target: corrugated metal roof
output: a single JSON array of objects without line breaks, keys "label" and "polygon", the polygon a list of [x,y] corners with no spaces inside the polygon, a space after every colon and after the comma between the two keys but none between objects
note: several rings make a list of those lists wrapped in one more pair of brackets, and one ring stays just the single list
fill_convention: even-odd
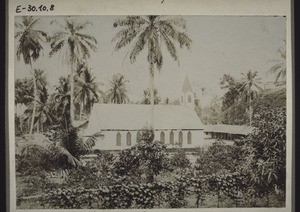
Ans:
[{"label": "corrugated metal roof", "polygon": [[[151,109],[151,105],[120,104],[95,104],[92,110],[88,126],[86,132],[89,133],[94,133],[100,130],[139,130],[143,128],[146,123],[150,124]],[[194,110],[182,106],[172,105],[154,105],[154,126],[156,130],[169,129],[203,129],[202,123]]]},{"label": "corrugated metal roof", "polygon": [[243,126],[239,125],[230,125],[222,124],[218,124],[216,125],[205,125],[204,128],[204,132],[212,132],[225,133],[234,134],[247,135],[251,133],[254,129],[254,127],[252,127],[244,125]]}]

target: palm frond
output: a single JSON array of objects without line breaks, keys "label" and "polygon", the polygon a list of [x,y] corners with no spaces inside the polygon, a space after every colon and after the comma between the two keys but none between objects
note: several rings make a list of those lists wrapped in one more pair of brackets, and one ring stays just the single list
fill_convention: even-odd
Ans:
[{"label": "palm frond", "polygon": [[49,54],[50,58],[52,56],[63,48],[65,41],[66,40],[63,40],[59,42],[59,43],[52,47],[52,48]]},{"label": "palm frond", "polygon": [[87,40],[83,40],[89,47],[91,50],[96,51],[97,49],[97,47],[93,44]]},{"label": "palm frond", "polygon": [[93,145],[94,147],[97,140],[97,138],[101,138],[102,139],[104,138],[104,134],[101,133],[103,132],[98,132],[94,134],[88,137],[88,138],[85,142],[85,144],[86,148],[90,150],[91,148],[92,150]]},{"label": "palm frond", "polygon": [[143,50],[146,43],[146,38],[147,36],[150,32],[149,28],[148,30],[143,31],[138,38],[138,39],[131,51],[129,58],[130,58],[131,63],[135,62],[136,60],[136,58],[141,51]]},{"label": "palm frond", "polygon": [[[113,42],[117,42],[115,48],[116,51],[120,50],[122,48],[133,41],[136,37],[140,31],[140,30],[134,30],[133,31],[134,32],[125,34],[126,32],[126,28],[125,30],[120,32],[120,34],[117,34],[112,40]],[[131,31],[133,30],[131,30],[129,30]],[[124,33],[124,37],[123,35]]]},{"label": "palm frond", "polygon": [[96,45],[97,43],[97,41],[95,37],[90,35],[80,33],[76,32],[75,35],[78,36],[83,40],[89,40],[95,43]]},{"label": "palm frond", "polygon": [[23,32],[21,31],[15,33],[15,38],[17,38],[21,35],[22,35]]},{"label": "palm frond", "polygon": [[81,55],[82,53],[83,58],[90,58],[90,54],[88,48],[80,41],[79,40],[79,44]]},{"label": "palm frond", "polygon": [[190,38],[184,33],[182,32],[178,34],[178,41],[180,45],[181,49],[184,45],[187,49],[191,49],[190,48],[192,42]]},{"label": "palm frond", "polygon": [[119,26],[123,27],[124,26],[133,27],[142,25],[148,22],[143,18],[140,16],[128,16],[124,19],[118,19],[114,22],[113,26],[115,27]]},{"label": "palm frond", "polygon": [[60,145],[58,145],[57,147],[56,145],[55,151],[53,155],[53,159],[56,160],[63,160],[65,159],[67,163],[68,163],[73,167],[80,167],[82,164],[80,160],[79,160],[75,157],[64,147]]},{"label": "palm frond", "polygon": [[21,24],[17,22],[15,22],[15,27],[20,29],[23,30],[24,30],[24,26]]},{"label": "palm frond", "polygon": [[162,38],[164,39],[162,39],[167,48],[167,49],[171,56],[175,61],[179,61],[177,54],[176,48],[175,46],[167,36],[163,33],[162,34]]},{"label": "palm frond", "polygon": [[176,26],[183,29],[186,29],[186,21],[184,19],[180,18],[172,18],[174,19],[170,19],[164,20],[164,22],[169,24],[172,25]]},{"label": "palm frond", "polygon": [[28,30],[34,27],[35,23],[36,25],[37,23],[40,19],[34,19],[32,22],[28,23],[27,28],[26,26],[27,30]]},{"label": "palm frond", "polygon": [[92,25],[90,26],[94,25],[91,23],[93,22],[87,21],[83,23],[77,23],[77,25],[74,30],[75,31],[82,31],[80,30],[85,29],[88,25]]}]

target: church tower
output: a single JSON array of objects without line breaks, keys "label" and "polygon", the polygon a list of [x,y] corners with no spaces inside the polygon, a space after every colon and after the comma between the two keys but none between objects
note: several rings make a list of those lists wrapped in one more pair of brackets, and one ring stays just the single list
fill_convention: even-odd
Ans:
[{"label": "church tower", "polygon": [[190,82],[187,76],[186,75],[182,88],[182,92],[180,100],[180,105],[193,109],[194,109],[194,94],[191,87]]}]

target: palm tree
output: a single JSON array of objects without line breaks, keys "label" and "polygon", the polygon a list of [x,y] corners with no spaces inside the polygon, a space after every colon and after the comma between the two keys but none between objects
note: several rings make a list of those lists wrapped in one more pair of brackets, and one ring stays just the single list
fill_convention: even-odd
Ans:
[{"label": "palm tree", "polygon": [[92,73],[87,69],[84,70],[84,71],[75,77],[76,84],[75,91],[75,102],[78,102],[80,105],[80,110],[79,115],[81,121],[81,116],[83,111],[88,115],[90,114],[93,103],[97,102],[98,100],[98,93],[97,95],[98,89],[98,85],[95,81],[95,77],[93,77]]},{"label": "palm tree", "polygon": [[[111,41],[116,42],[115,50],[120,50],[120,49],[136,40],[130,52],[130,56],[129,56],[131,63],[134,63],[139,53],[145,49],[149,52],[147,58],[149,65],[150,84],[151,96],[152,114],[153,114],[154,111],[153,107],[154,103],[154,72],[155,66],[160,71],[162,67],[163,63],[163,56],[161,51],[161,47],[162,43],[163,43],[170,54],[172,59],[179,62],[176,48],[173,42],[178,42],[180,47],[180,48],[184,47],[190,48],[191,40],[185,32],[179,32],[178,30],[186,30],[186,25],[184,19],[165,19],[161,16],[154,15],[150,15],[145,17],[139,16],[128,16],[123,19],[116,20],[113,25],[115,27],[120,27],[122,28],[115,36]],[[153,127],[153,115],[151,116],[151,122]]]},{"label": "palm tree", "polygon": [[[96,133],[92,135],[85,139],[79,135],[79,128],[71,126],[70,114],[67,112],[61,116],[59,120],[59,124],[53,127],[54,134],[51,134],[50,140],[55,142],[45,142],[48,144],[46,145],[42,142],[37,142],[33,140],[27,142],[21,149],[21,155],[24,157],[30,157],[33,161],[37,161],[46,160],[48,167],[52,167],[56,170],[67,170],[71,168],[77,167],[82,165],[81,156],[90,152],[96,141],[98,137],[102,138],[105,136],[100,132]],[[41,168],[47,168],[46,166]]]},{"label": "palm tree", "polygon": [[123,75],[118,73],[119,74],[115,74],[110,82],[108,91],[106,93],[106,97],[108,101],[108,102],[113,103],[120,104],[125,103],[129,101],[129,99],[127,95],[127,88],[126,83],[130,81],[126,80],[124,80],[124,76]]},{"label": "palm tree", "polygon": [[259,93],[263,90],[259,85],[261,83],[261,79],[259,78],[257,78],[257,71],[252,72],[251,70],[247,72],[247,74],[242,73],[243,77],[241,83],[241,87],[239,88],[239,92],[242,99],[249,102],[249,119],[250,127],[252,124],[252,108],[251,103],[253,99],[257,97]]},{"label": "palm tree", "polygon": [[39,96],[40,96],[37,107],[37,119],[36,121],[42,132],[44,131],[44,125],[47,124],[49,125],[54,123],[55,119],[53,112],[53,102],[50,101],[48,92],[46,88],[47,87],[43,87],[41,91]]},{"label": "palm tree", "polygon": [[[20,23],[16,22],[15,25],[18,30],[15,35],[15,39],[18,39],[17,51],[16,52],[17,58],[19,61],[22,55],[25,64],[29,64],[33,80],[34,94],[34,102],[32,114],[32,117],[35,117],[36,106],[37,94],[37,90],[35,78],[33,68],[32,61],[36,61],[39,58],[41,50],[43,50],[43,48],[41,44],[41,41],[43,41],[42,36],[47,38],[47,34],[44,32],[40,30],[35,29],[36,24],[39,22],[39,19],[36,19],[31,16],[24,16],[22,22],[23,23]],[[29,134],[32,134],[33,127],[34,123],[34,119],[32,119]]]},{"label": "palm tree", "polygon": [[[142,104],[151,104],[150,90],[149,88],[145,90],[143,94]],[[160,104],[158,103],[162,100],[161,99],[158,95],[158,90],[156,89],[154,89],[154,103],[155,105]]]},{"label": "palm tree", "polygon": [[53,108],[56,113],[57,117],[61,117],[62,115],[66,113],[67,109],[65,108],[70,108],[69,103],[70,105],[70,97],[69,92],[70,88],[69,77],[60,77],[59,80],[59,84],[60,85],[56,86],[54,94],[51,97],[51,98],[54,103],[54,108]]},{"label": "palm tree", "polygon": [[277,74],[276,77],[275,81],[275,85],[278,85],[278,82],[280,78],[282,78],[284,82],[286,78],[286,51],[282,48],[280,48],[276,51],[278,51],[280,55],[280,59],[273,60],[276,64],[272,66],[269,70],[269,72],[274,73],[272,74]]},{"label": "palm tree", "polygon": [[[44,125],[47,124],[53,124],[55,119],[53,113],[52,108],[53,110],[53,105],[51,101],[49,101],[49,97],[48,92],[46,87],[41,88],[38,93],[39,99],[37,100],[36,115],[34,118],[34,126],[35,124],[37,128],[37,132],[43,132],[44,130]],[[32,105],[29,105],[28,109],[25,112],[27,116],[25,119],[25,121],[29,119],[32,119]]]},{"label": "palm tree", "polygon": [[64,52],[65,54],[66,62],[69,66],[71,74],[70,77],[70,109],[71,123],[73,123],[74,119],[74,77],[76,66],[77,60],[85,60],[90,58],[90,50],[96,51],[97,40],[93,36],[86,34],[80,32],[85,29],[91,22],[80,23],[69,17],[65,19],[65,25],[61,25],[61,24],[55,21],[50,23],[56,23],[60,26],[62,30],[55,33],[50,39],[51,46],[50,57],[59,52]]},{"label": "palm tree", "polygon": [[[33,118],[33,113],[30,115],[27,116],[31,118],[29,119],[34,119],[34,126],[36,123],[38,133],[39,131],[39,125],[40,127],[38,120],[39,115],[37,115],[41,112],[39,112],[41,104],[46,104],[46,102],[43,102],[44,98],[48,99],[48,95],[46,87],[48,84],[46,76],[44,71],[40,69],[34,69],[34,80],[31,80],[33,79],[27,81],[27,89],[30,91],[34,90],[34,83],[36,86],[37,91],[36,92],[38,97],[34,102],[36,103],[32,105],[34,106],[29,105],[29,109],[26,111],[32,111],[35,104],[36,110],[34,114],[35,115]],[[33,98],[30,96],[26,97],[29,98]]]}]

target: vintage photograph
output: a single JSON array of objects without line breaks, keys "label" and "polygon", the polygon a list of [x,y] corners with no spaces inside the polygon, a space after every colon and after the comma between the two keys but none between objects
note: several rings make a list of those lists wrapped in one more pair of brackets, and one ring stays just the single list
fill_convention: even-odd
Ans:
[{"label": "vintage photograph", "polygon": [[287,100],[287,69],[286,60],[287,20],[286,16],[164,15],[127,15],[37,16],[22,15],[14,17],[14,128],[16,209],[158,209],[183,208],[286,208],[287,164],[286,160]]}]

